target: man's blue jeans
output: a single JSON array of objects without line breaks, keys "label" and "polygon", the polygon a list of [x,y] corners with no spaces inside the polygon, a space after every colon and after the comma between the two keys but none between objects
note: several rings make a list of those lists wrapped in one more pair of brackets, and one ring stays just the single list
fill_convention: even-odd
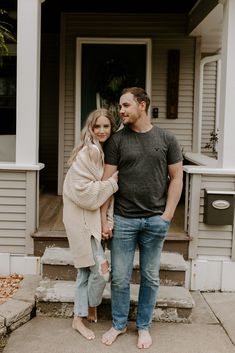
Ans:
[{"label": "man's blue jeans", "polygon": [[111,243],[111,273],[112,277],[111,284],[112,325],[117,330],[122,330],[127,326],[130,303],[130,283],[132,274],[134,257],[137,244],[139,248],[139,260],[141,280],[139,292],[136,323],[137,329],[141,329],[148,330],[151,324],[153,310],[155,306],[160,281],[159,280],[160,259],[164,240],[170,224],[170,222],[164,220],[158,215],[145,218],[128,218],[116,215],[114,217],[114,226],[113,237]]}]

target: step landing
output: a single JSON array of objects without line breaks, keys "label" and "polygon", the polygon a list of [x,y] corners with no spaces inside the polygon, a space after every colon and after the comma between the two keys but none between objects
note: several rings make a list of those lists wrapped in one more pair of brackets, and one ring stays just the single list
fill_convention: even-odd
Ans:
[{"label": "step landing", "polygon": [[[43,268],[43,277],[45,278],[60,280],[76,280],[77,273],[77,269],[73,267],[73,262],[70,249],[68,248],[53,247],[51,248],[46,248],[46,249],[41,259],[41,261]],[[173,285],[184,286],[185,282],[185,273],[187,269],[187,265],[182,255],[176,253],[166,252],[162,252],[161,258],[160,271],[160,279],[162,285]],[[139,283],[140,279],[139,266],[139,257],[138,251],[136,251],[134,259],[132,281],[134,283]],[[110,251],[106,249],[106,256],[110,263]]]},{"label": "step landing", "polygon": [[[63,247],[68,248],[69,246],[67,236],[64,230],[51,231],[53,230],[39,230],[32,235],[34,243],[34,256],[42,256],[47,246],[48,247]],[[163,251],[170,252],[178,253],[183,255],[184,259],[187,260],[188,258],[188,245],[191,238],[183,231],[179,233],[175,233],[170,232],[168,233],[163,247]]]},{"label": "step landing", "polygon": [[[39,287],[35,290],[37,315],[49,317],[73,317],[73,309],[75,285],[74,281],[47,280],[41,280]],[[169,286],[160,286],[157,303],[153,313],[153,321],[170,322],[190,323],[191,319],[192,309],[195,305],[189,291],[183,287]],[[98,308],[98,315],[99,319],[111,320],[111,312],[110,307],[111,299],[110,284],[108,283],[104,291],[102,304]],[[138,284],[131,284],[131,303],[130,307],[129,320],[136,320],[136,315],[137,303],[139,286]]]}]

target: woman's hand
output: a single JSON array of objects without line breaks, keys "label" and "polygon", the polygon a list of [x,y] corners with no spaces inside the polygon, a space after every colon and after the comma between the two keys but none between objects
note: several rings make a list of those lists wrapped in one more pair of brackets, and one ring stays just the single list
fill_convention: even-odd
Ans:
[{"label": "woman's hand", "polygon": [[109,223],[106,223],[102,225],[102,229],[101,238],[105,240],[108,239],[112,238],[112,228],[107,224]]}]

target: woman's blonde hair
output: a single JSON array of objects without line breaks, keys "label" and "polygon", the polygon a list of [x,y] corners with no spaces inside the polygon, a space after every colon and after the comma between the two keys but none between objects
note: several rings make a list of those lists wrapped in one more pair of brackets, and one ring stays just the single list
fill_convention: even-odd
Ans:
[{"label": "woman's blonde hair", "polygon": [[88,115],[85,125],[81,131],[80,138],[80,143],[74,148],[68,161],[68,165],[70,166],[72,164],[76,157],[78,152],[85,146],[89,147],[93,144],[95,144],[99,149],[101,153],[102,154],[103,154],[103,150],[99,142],[94,133],[94,127],[98,118],[101,116],[105,116],[110,122],[111,126],[111,134],[115,133],[116,127],[115,119],[114,117],[110,111],[104,108],[100,108],[93,111]]}]

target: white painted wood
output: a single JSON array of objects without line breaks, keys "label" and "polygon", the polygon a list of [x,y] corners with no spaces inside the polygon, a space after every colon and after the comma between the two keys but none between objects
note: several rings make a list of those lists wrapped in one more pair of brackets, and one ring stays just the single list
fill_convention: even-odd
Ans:
[{"label": "white painted wood", "polygon": [[0,162],[0,171],[2,170],[7,171],[5,170],[17,171],[34,170],[40,170],[44,168],[44,164],[42,163],[33,164],[17,163],[12,163]]},{"label": "white painted wood", "polygon": [[41,275],[40,257],[25,256],[7,253],[0,253],[0,275],[8,275],[16,273],[24,275]]},{"label": "white painted wood", "polygon": [[232,241],[232,251],[231,258],[234,262],[235,260],[235,211],[234,213],[234,217],[232,231],[233,236]]},{"label": "white painted wood", "polygon": [[192,236],[192,240],[190,241],[189,248],[189,258],[193,259],[196,258],[197,254],[198,242],[198,231],[199,217],[200,195],[197,190],[200,190],[201,182],[201,175],[191,175],[190,178],[191,179],[190,186],[190,191],[189,212],[189,218],[188,223],[189,221],[188,233],[191,238]]},{"label": "white painted wood", "polygon": [[25,241],[25,253],[30,255],[34,253],[33,238],[30,236],[36,231],[37,219],[37,196],[39,192],[38,188],[37,177],[37,173],[35,172],[28,171],[26,175],[27,186],[26,193],[26,225],[25,236],[26,234]]},{"label": "white painted wood", "polygon": [[221,287],[221,291],[235,291],[235,275],[234,277],[235,269],[235,262],[229,261],[224,261],[222,264],[222,269],[221,282],[222,280]]},{"label": "white painted wood", "polygon": [[196,153],[200,153],[199,137],[200,131],[200,123],[199,119],[200,113],[200,87],[201,89],[200,82],[201,73],[200,69],[201,51],[201,37],[197,37],[196,39],[195,48],[195,60],[194,87],[194,103],[193,124],[193,137],[192,152]]},{"label": "white painted wood", "polygon": [[188,222],[189,206],[189,198],[190,182],[190,176],[187,172],[186,174],[185,183],[185,203],[184,220],[184,230],[187,234],[188,232]]},{"label": "white painted wood", "polygon": [[0,275],[9,275],[10,273],[10,253],[0,253]]},{"label": "white painted wood", "polygon": [[191,270],[192,268],[191,277],[191,290],[220,290],[221,288],[221,261],[212,259],[196,259],[198,260],[193,260],[192,263]]},{"label": "white painted wood", "polygon": [[235,30],[235,0],[227,0],[224,5],[223,29],[221,59],[221,86],[220,115],[219,134],[218,157],[220,166],[224,168],[235,168],[235,162],[234,154],[235,148],[235,140],[234,136],[235,128],[235,101],[234,97],[235,93],[235,70],[234,66],[235,58],[235,48],[234,44]]},{"label": "white painted wood", "polygon": [[221,43],[222,39],[221,32],[221,24],[223,16],[223,2],[225,1],[218,1],[218,5],[214,7],[212,11],[203,19],[201,23],[199,23],[197,27],[193,29],[193,31],[189,34],[192,35],[197,36],[201,36],[201,43],[202,53],[213,53],[217,52],[220,47],[221,49]]},{"label": "white painted wood", "polygon": [[10,269],[11,273],[19,273],[23,275],[41,275],[40,257],[28,256],[21,256],[13,255],[11,256]]},{"label": "white painted wood", "polygon": [[16,155],[16,162],[19,163],[34,164],[38,163],[38,146],[39,124],[39,95],[40,73],[40,44],[41,8],[41,0],[18,0],[17,3],[17,102]]},{"label": "white painted wood", "polygon": [[183,167],[184,171],[185,171],[190,174],[200,174],[217,175],[231,175],[235,176],[235,168],[212,168],[200,166],[196,166],[186,165]]}]

